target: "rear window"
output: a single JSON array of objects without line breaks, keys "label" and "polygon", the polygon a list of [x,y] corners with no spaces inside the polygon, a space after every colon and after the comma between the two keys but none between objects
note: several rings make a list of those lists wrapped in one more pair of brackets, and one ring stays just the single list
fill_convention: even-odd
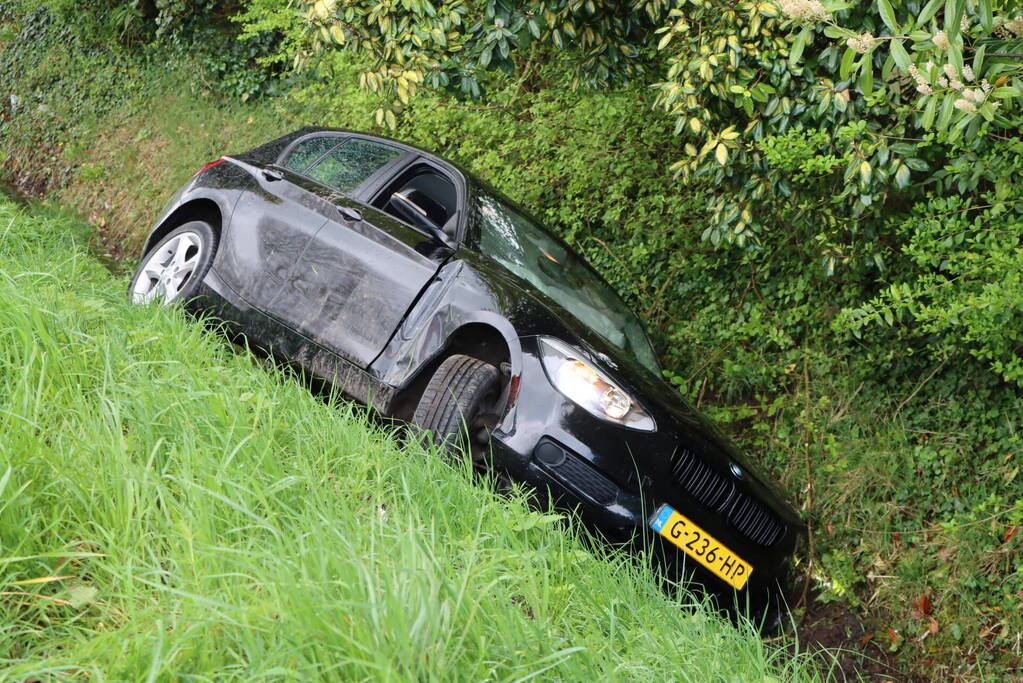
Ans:
[{"label": "rear window", "polygon": [[350,139],[339,147],[333,150],[304,174],[323,184],[345,193],[351,192],[369,177],[386,165],[400,156],[401,151],[392,146],[364,139]]},{"label": "rear window", "polygon": [[304,140],[294,147],[289,154],[284,166],[289,169],[302,173],[314,162],[331,149],[339,144],[340,140],[337,136],[319,136]]}]

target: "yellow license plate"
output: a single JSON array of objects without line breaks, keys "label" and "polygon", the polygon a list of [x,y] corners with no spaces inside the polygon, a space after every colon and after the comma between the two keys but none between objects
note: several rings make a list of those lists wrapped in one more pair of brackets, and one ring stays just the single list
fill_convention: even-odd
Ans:
[{"label": "yellow license plate", "polygon": [[651,528],[667,539],[704,567],[737,590],[743,589],[753,571],[753,566],[741,558],[689,519],[668,505],[662,505],[650,523]]}]

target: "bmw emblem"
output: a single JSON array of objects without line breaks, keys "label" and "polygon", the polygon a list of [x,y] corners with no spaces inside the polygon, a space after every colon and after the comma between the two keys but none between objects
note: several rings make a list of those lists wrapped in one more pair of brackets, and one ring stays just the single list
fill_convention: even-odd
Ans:
[{"label": "bmw emblem", "polygon": [[730,470],[733,475],[737,478],[742,479],[744,475],[743,470],[736,464],[732,463],[730,466]]}]

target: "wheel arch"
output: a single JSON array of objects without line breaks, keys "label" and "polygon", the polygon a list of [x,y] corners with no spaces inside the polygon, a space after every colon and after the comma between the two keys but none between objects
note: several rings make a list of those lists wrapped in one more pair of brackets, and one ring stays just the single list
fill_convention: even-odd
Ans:
[{"label": "wheel arch", "polygon": [[150,233],[143,250],[143,254],[147,253],[164,237],[176,228],[186,223],[197,220],[210,224],[219,240],[222,234],[224,212],[218,203],[212,199],[204,197],[200,197],[184,202],[167,215],[159,225]]},{"label": "wheel arch", "polygon": [[507,321],[491,313],[484,312],[472,319],[464,321],[445,338],[444,343],[437,348],[424,363],[419,364],[396,392],[390,404],[389,413],[394,417],[405,420],[410,419],[431,378],[443,361],[453,355],[460,354],[474,357],[492,364],[499,369],[502,387],[501,396],[496,410],[503,416],[513,403],[521,369],[521,347],[513,328]]}]

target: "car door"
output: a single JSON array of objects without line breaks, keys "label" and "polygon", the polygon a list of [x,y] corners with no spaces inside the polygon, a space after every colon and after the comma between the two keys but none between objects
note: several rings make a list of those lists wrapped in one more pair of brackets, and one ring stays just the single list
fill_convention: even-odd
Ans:
[{"label": "car door", "polygon": [[[266,313],[292,326],[294,294],[289,288],[296,265],[312,238],[321,227],[338,216],[337,191],[323,180],[335,165],[337,155],[331,153],[350,139],[346,134],[326,133],[308,136],[295,142],[277,163],[250,169],[257,187],[242,196],[236,207],[228,237],[230,244],[222,245],[224,269],[227,281],[245,300]],[[344,178],[332,178],[348,186],[357,186],[400,159],[406,153],[396,147],[369,159],[364,159],[361,168],[349,169]]]},{"label": "car door", "polygon": [[[369,204],[370,186],[387,186],[386,178],[354,188],[328,179],[326,172],[318,175],[339,191],[334,200],[337,214],[319,228],[300,258],[290,285],[298,295],[291,305],[291,315],[301,333],[361,368],[367,367],[382,350],[422,290],[430,281],[451,252],[432,235],[394,218]],[[355,138],[332,152],[342,167],[358,166],[360,157],[374,153],[375,146],[385,144],[374,140]]]},{"label": "car door", "polygon": [[336,210],[331,200],[332,192],[302,175],[304,171],[333,148],[344,142],[345,137],[335,134],[309,136],[296,142],[278,164],[246,166],[251,178],[246,192],[241,193],[233,214],[230,230],[226,231],[218,253],[218,274],[245,300],[265,312],[272,312],[272,305],[309,239]]}]

